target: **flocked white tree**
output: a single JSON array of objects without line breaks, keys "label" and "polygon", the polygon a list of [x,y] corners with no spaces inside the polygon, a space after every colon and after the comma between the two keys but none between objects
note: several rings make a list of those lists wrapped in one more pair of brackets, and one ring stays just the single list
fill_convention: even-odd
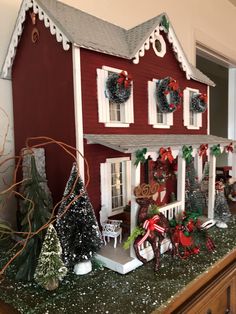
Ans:
[{"label": "flocked white tree", "polygon": [[48,290],[53,290],[57,288],[59,284],[59,282],[63,279],[67,272],[67,269],[64,264],[61,258],[62,249],[55,229],[52,224],[48,228],[47,233],[45,237],[40,255],[38,260],[38,264],[35,271],[34,278],[37,283],[43,287]]}]

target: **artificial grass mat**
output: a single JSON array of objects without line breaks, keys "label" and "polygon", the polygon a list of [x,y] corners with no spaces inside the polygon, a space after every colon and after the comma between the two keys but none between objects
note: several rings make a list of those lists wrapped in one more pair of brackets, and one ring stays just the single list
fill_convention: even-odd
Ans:
[{"label": "artificial grass mat", "polygon": [[[209,253],[205,250],[200,251],[199,255],[191,255],[188,259],[184,260],[177,257],[172,258],[168,253],[161,256],[161,267],[159,271],[155,273],[153,269],[153,261],[125,275],[121,275],[105,268],[96,268],[89,274],[82,276],[78,276],[70,272],[61,283],[58,289],[50,292],[43,289],[33,282],[28,283],[15,281],[14,276],[14,265],[10,266],[0,284],[0,298],[11,305],[23,314],[64,314],[102,313],[105,314],[133,314],[150,313],[162,305],[169,302],[174,296],[178,292],[187,284],[210,267],[221,258],[232,250],[236,245],[236,220],[234,216],[229,223],[227,229],[220,229],[216,227],[212,227],[209,232],[216,245],[216,249],[214,253]],[[6,247],[0,247],[0,266],[4,265],[9,257],[6,253]]]}]

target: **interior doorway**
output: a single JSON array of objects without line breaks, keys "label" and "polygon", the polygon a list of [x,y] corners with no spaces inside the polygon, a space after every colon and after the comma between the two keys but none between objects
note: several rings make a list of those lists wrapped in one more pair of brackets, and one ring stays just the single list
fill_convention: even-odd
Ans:
[{"label": "interior doorway", "polygon": [[[236,89],[235,84],[232,84],[232,71],[236,68],[227,60],[220,56],[214,54],[203,47],[197,47],[196,64],[197,68],[209,77],[217,85],[214,87],[210,87],[210,98],[209,105],[210,113],[209,124],[210,122],[209,133],[212,135],[220,136],[221,137],[235,139],[236,129],[236,125],[232,116],[232,114],[235,115],[235,109],[236,104],[235,89]],[[232,161],[228,158],[228,154],[222,154],[217,160],[217,166],[222,166],[229,165]]]},{"label": "interior doorway", "polygon": [[228,84],[229,70],[227,65],[223,65],[218,63],[212,59],[210,61],[210,56],[203,55],[203,53],[199,54],[199,51],[196,58],[196,67],[200,70],[210,78],[216,85],[215,87],[210,87],[210,130],[210,134],[226,138],[228,137]]}]

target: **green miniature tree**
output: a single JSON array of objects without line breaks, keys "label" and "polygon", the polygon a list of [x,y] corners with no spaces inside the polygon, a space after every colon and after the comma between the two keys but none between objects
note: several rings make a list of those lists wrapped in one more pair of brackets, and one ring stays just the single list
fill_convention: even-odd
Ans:
[{"label": "green miniature tree", "polygon": [[[102,240],[98,225],[91,202],[85,189],[84,184],[81,178],[78,174],[78,170],[75,163],[72,168],[70,176],[66,186],[64,194],[65,200],[62,202],[58,212],[56,227],[62,248],[63,254],[62,253],[63,260],[66,266],[71,269],[78,263],[90,260],[93,256],[100,248],[102,244]],[[69,204],[70,204],[69,208],[64,212]]]},{"label": "green miniature tree", "polygon": [[[21,231],[26,232],[35,232],[39,230],[48,220],[50,216],[51,199],[49,197],[45,192],[41,186],[43,179],[39,174],[37,170],[34,156],[32,154],[31,159],[30,176],[28,180],[23,184],[22,189],[23,201],[22,199],[20,208],[21,220]],[[17,269],[16,278],[18,280],[32,280],[35,270],[37,264],[37,260],[41,250],[44,237],[46,231],[42,230],[30,238],[21,254],[17,257],[16,262]]]},{"label": "green miniature tree", "polygon": [[196,176],[196,172],[194,166],[194,159],[193,159],[187,164],[186,165],[186,181],[185,188],[186,186],[185,199],[185,210],[189,212],[194,212],[199,213],[201,216],[206,206],[206,201],[205,196],[201,189],[200,185]]},{"label": "green miniature tree", "polygon": [[53,290],[57,288],[59,284],[59,282],[63,279],[67,272],[67,268],[65,267],[63,262],[61,258],[62,249],[55,229],[52,224],[48,228],[47,233],[44,240],[41,252],[39,257],[38,262],[34,276],[35,281],[41,286],[48,290]]}]

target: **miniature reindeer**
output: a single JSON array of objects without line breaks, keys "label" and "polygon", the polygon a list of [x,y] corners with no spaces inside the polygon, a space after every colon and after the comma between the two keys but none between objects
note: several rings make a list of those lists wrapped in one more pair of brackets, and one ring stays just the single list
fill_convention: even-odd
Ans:
[{"label": "miniature reindeer", "polygon": [[[140,206],[138,213],[138,226],[142,227],[146,231],[145,235],[141,235],[136,238],[134,242],[134,248],[137,258],[144,263],[148,262],[140,253],[140,246],[144,241],[148,241],[151,245],[154,253],[154,257],[155,261],[154,268],[156,272],[160,266],[160,247],[163,240],[166,234],[168,234],[171,240],[171,235],[169,222],[167,218],[161,213],[154,214],[151,218],[148,214],[149,208],[151,205],[155,205],[155,201],[153,200],[153,196],[157,191],[159,184],[150,185],[146,184],[142,184],[142,185],[135,188],[134,193],[136,197],[136,201]],[[174,248],[173,243],[171,248]]]}]

